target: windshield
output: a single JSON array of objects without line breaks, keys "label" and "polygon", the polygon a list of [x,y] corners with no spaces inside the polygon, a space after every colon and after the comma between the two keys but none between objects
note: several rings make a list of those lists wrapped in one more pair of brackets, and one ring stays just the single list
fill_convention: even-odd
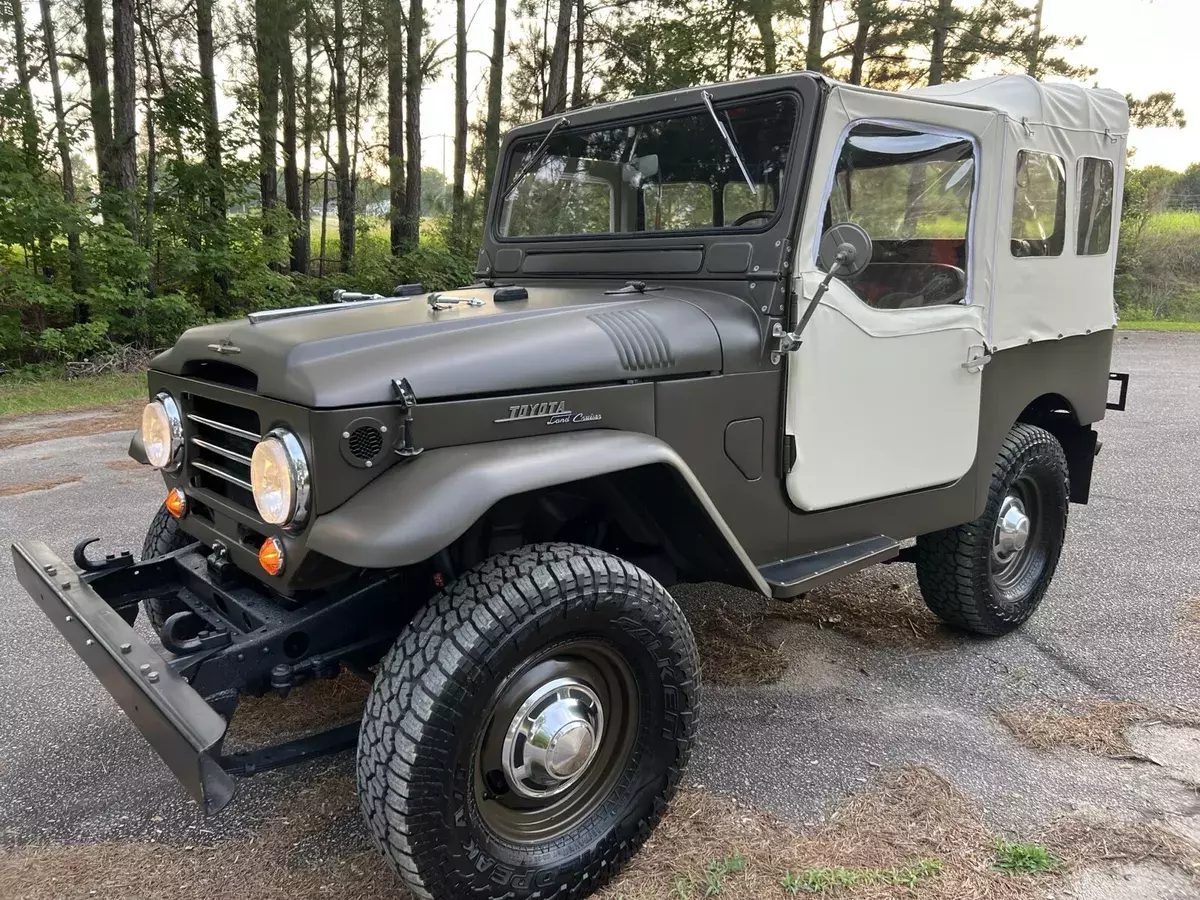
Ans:
[{"label": "windshield", "polygon": [[795,99],[774,97],[715,108],[751,181],[748,185],[737,158],[707,109],[634,124],[613,125],[589,131],[570,131],[565,127],[546,141],[542,134],[514,143],[506,171],[515,182],[506,185],[497,229],[501,237],[572,236],[764,227],[774,218],[783,187],[797,112]]}]

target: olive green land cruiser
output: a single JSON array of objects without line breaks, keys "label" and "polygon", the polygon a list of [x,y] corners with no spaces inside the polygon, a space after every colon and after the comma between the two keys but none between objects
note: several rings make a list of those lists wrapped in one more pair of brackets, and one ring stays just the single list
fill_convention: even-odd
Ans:
[{"label": "olive green land cruiser", "polygon": [[[236,777],[356,745],[360,807],[372,838],[417,898],[581,898],[607,881],[650,835],[679,783],[696,735],[701,686],[695,641],[670,591],[679,582],[718,581],[786,602],[829,580],[881,561],[914,562],[927,605],[951,627],[992,636],[1018,628],[1044,599],[1063,548],[1070,502],[1086,503],[1105,408],[1123,408],[1127,378],[1109,372],[1114,324],[1112,285],[1129,111],[1118,93],[1002,77],[890,95],[799,73],[638,98],[521,126],[506,137],[477,263],[477,284],[433,294],[407,284],[385,296],[339,293],[326,305],[268,311],[192,330],[152,362],[144,421],[129,454],[163,473],[166,495],[141,552],[94,561],[79,546],[73,568],[35,539],[13,546],[18,578],[194,797],[214,814],[232,800]],[[288,689],[346,668],[374,680],[362,722],[245,754],[221,751],[241,696]],[[131,626],[141,609],[160,639],[149,644]]]}]

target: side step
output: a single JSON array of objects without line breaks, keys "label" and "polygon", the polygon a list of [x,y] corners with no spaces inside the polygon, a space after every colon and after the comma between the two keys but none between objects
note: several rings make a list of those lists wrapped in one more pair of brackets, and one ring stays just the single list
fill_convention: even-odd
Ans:
[{"label": "side step", "polygon": [[790,599],[835,579],[897,556],[900,549],[900,542],[884,535],[879,535],[761,566],[758,570],[771,587],[773,596],[778,599]]}]

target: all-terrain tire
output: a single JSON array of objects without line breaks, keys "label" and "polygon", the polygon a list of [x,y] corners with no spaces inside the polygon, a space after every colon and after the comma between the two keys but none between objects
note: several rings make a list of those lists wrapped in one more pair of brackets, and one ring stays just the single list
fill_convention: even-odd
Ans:
[{"label": "all-terrain tire", "polygon": [[[589,548],[568,544],[539,544],[496,556],[471,570],[431,599],[404,630],[382,661],[364,715],[358,748],[357,780],[360,805],[373,840],[416,897],[437,900],[501,896],[515,900],[581,898],[602,887],[637,850],[657,824],[677,786],[693,743],[699,706],[698,657],[693,635],[674,599],[649,575],[630,563]],[[567,654],[572,646],[593,646],[622,660],[629,673],[627,707],[638,711],[622,730],[613,725],[597,740],[596,767],[609,736],[623,752],[609,755],[588,804],[579,801],[571,826],[522,841],[497,813],[510,789],[480,776],[480,760],[508,720],[519,721],[528,703],[513,718],[500,701],[547,665],[563,665],[554,654]]]},{"label": "all-terrain tire", "polygon": [[[141,560],[149,560],[176,551],[195,541],[181,530],[177,521],[164,506],[160,506],[153,519],[143,544]],[[188,608],[176,600],[157,598],[149,598],[143,602],[149,619],[156,632],[161,632],[164,623],[170,615]]]},{"label": "all-terrain tire", "polygon": [[[988,636],[1004,635],[1022,625],[1038,607],[1053,577],[1065,537],[1069,503],[1068,466],[1063,450],[1056,438],[1044,429],[1020,422],[1007,434],[994,465],[987,503],[982,515],[975,521],[918,537],[916,545],[916,567],[920,588],[928,608],[953,628]],[[1023,570],[1017,570],[1010,581],[999,577],[993,553],[997,523],[1006,499],[1027,494],[1035,498],[1036,511],[1029,516],[1031,528],[1026,553],[1030,554]]]}]

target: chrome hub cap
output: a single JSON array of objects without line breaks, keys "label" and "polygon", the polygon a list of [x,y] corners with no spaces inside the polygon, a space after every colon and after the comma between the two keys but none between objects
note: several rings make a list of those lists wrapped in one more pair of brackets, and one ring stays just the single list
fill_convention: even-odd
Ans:
[{"label": "chrome hub cap", "polygon": [[604,724],[603,708],[595,692],[582,682],[572,678],[559,678],[542,685],[525,700],[512,719],[504,738],[502,763],[507,782],[515,793],[530,799],[541,799],[557,795],[568,788],[583,775],[594,758],[603,736]]},{"label": "chrome hub cap", "polygon": [[992,554],[995,561],[1001,565],[1006,565],[1024,550],[1028,542],[1030,533],[1030,520],[1025,511],[1024,505],[1018,497],[1009,494],[1002,503],[994,531]]}]

